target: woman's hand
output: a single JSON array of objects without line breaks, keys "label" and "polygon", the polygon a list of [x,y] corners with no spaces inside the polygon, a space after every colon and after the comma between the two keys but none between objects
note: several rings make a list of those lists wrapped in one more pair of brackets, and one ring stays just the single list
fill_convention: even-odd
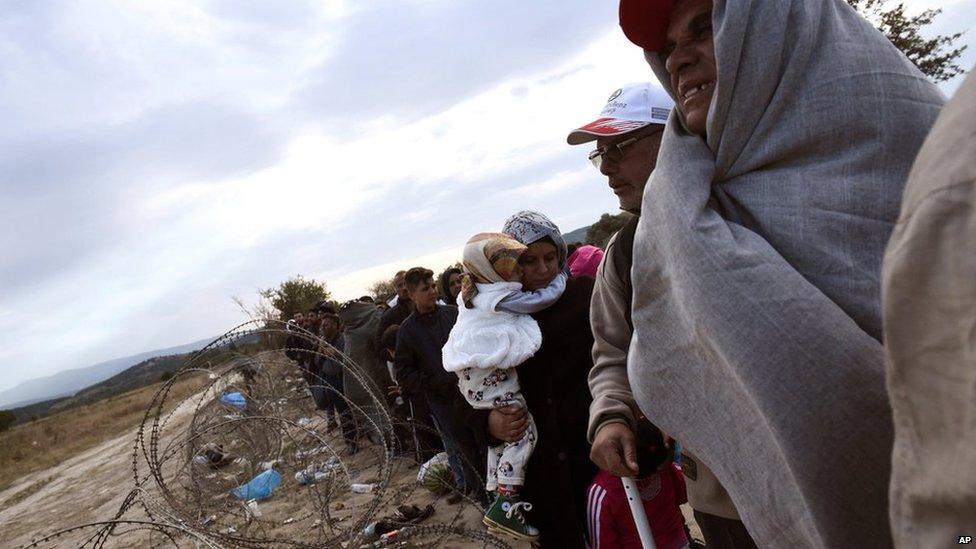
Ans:
[{"label": "woman's hand", "polygon": [[599,468],[619,477],[636,477],[640,468],[637,462],[635,436],[633,432],[627,424],[619,422],[613,422],[600,427],[596,433],[591,449],[590,458]]},{"label": "woman's hand", "polygon": [[488,419],[488,430],[493,438],[506,442],[515,442],[521,439],[527,429],[528,414],[526,409],[517,405],[509,405],[504,407],[492,409],[489,414]]}]

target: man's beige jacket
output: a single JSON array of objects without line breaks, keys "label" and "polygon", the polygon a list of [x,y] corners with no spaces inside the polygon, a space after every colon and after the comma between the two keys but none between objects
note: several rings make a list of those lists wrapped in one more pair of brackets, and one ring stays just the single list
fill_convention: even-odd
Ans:
[{"label": "man's beige jacket", "polygon": [[[604,257],[599,266],[591,302],[590,317],[594,340],[593,357],[594,365],[589,376],[589,384],[593,399],[590,409],[588,437],[591,442],[599,428],[609,423],[618,422],[625,423],[634,431],[637,407],[632,394],[627,372],[627,355],[632,333],[627,318],[627,294],[613,263],[611,251],[615,241],[615,236],[607,246],[608,253]],[[697,511],[729,519],[740,519],[728,495],[712,472],[685,447],[683,453],[683,463],[689,503]]]}]

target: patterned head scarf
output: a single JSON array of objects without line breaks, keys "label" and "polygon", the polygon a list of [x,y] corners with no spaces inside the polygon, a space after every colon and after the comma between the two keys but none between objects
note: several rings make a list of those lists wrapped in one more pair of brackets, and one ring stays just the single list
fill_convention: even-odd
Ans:
[{"label": "patterned head scarf", "polygon": [[533,211],[522,211],[511,216],[505,223],[502,230],[526,246],[530,245],[546,237],[550,238],[557,248],[560,271],[565,268],[567,253],[567,246],[558,227],[547,217],[541,213]]},{"label": "patterned head scarf", "polygon": [[471,238],[465,246],[463,253],[463,261],[464,273],[462,279],[462,285],[461,296],[467,309],[473,308],[472,300],[478,292],[476,283],[492,283],[508,281],[517,268],[519,258],[526,249],[525,245],[506,234],[498,233],[479,233]]}]

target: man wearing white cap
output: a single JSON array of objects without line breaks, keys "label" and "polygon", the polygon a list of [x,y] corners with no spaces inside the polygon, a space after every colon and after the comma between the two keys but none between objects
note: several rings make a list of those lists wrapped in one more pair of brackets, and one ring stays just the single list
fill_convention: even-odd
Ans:
[{"label": "man wearing white cap", "polygon": [[[641,415],[632,394],[627,372],[627,357],[633,330],[631,315],[632,288],[630,275],[633,253],[633,245],[644,188],[655,166],[665,124],[675,104],[668,93],[658,86],[646,82],[626,86],[612,93],[598,119],[571,132],[566,140],[571,146],[596,141],[597,148],[589,153],[589,159],[608,179],[608,184],[617,196],[621,210],[636,214],[608,243],[606,254],[599,267],[591,300],[590,317],[594,337],[593,362],[589,383],[592,396],[588,436],[592,444],[591,459],[602,469],[618,476],[636,477],[639,469],[635,432]],[[755,547],[727,493],[710,470],[687,450],[682,460],[689,502],[709,547],[732,548]],[[607,522],[600,514],[601,506],[594,502],[595,515],[590,517],[591,539],[601,539],[599,528]],[[590,498],[599,498],[609,487],[596,486],[590,490]]]},{"label": "man wearing white cap", "polygon": [[629,85],[614,91],[597,119],[571,132],[566,140],[571,146],[596,141],[598,147],[589,154],[589,159],[609,180],[610,187],[618,197],[621,209],[638,214],[644,186],[655,165],[662,133],[669,114],[674,105],[673,101],[662,88],[647,83]]}]

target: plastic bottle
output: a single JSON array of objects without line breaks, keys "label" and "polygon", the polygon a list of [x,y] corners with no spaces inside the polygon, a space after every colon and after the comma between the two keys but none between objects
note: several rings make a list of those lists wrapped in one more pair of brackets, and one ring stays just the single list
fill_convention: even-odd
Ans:
[{"label": "plastic bottle", "polygon": [[350,485],[350,490],[355,493],[361,494],[370,493],[375,489],[376,485],[375,483],[366,484],[358,483],[354,483]]},{"label": "plastic bottle", "polygon": [[309,469],[297,472],[295,476],[296,481],[301,485],[306,485],[324,481],[331,477],[331,471],[317,471]]}]

